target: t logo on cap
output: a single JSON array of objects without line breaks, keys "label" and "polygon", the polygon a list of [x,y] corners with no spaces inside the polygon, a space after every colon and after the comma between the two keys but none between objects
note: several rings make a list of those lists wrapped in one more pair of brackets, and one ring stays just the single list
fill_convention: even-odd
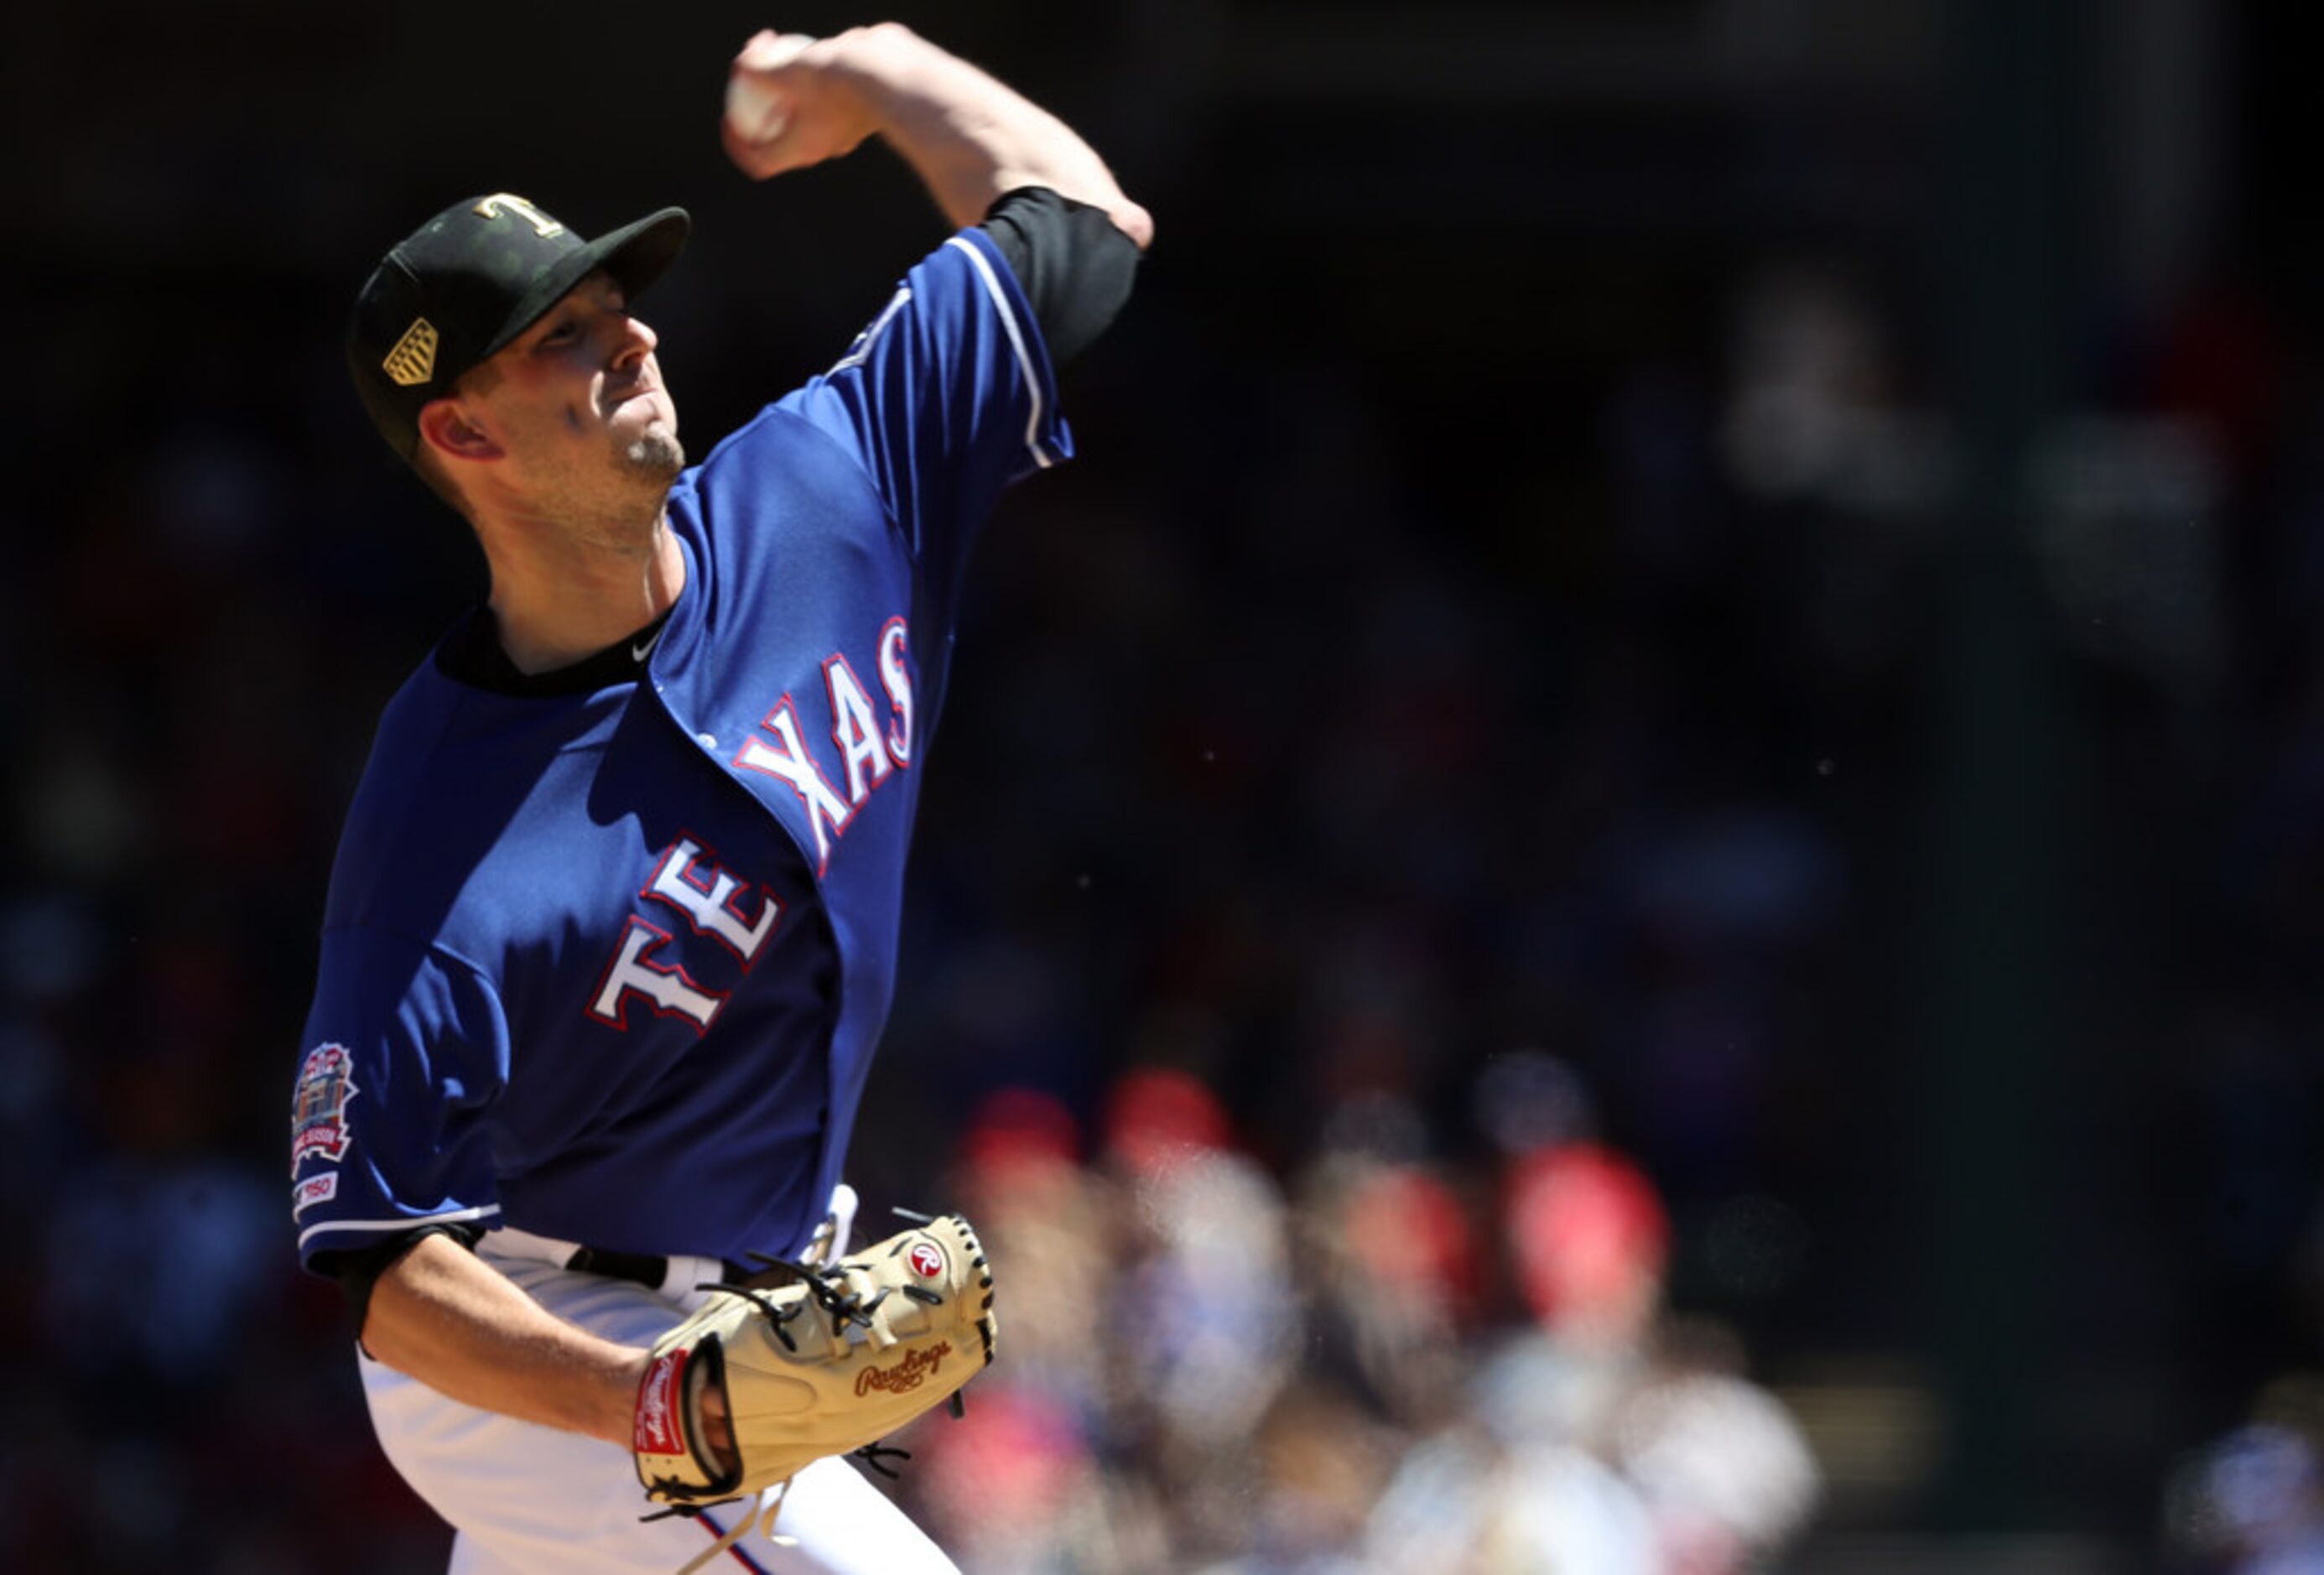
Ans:
[{"label": "t logo on cap", "polygon": [[526,199],[516,195],[503,192],[486,197],[475,204],[473,212],[490,220],[502,217],[503,208],[515,210],[531,222],[538,235],[545,239],[564,232],[562,224],[542,212]]}]

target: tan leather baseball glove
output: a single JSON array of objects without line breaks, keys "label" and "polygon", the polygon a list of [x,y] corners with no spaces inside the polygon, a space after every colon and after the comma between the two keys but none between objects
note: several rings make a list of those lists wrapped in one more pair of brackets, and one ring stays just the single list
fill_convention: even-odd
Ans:
[{"label": "tan leather baseball glove", "polygon": [[[993,1282],[983,1249],[965,1219],[948,1215],[927,1220],[837,1262],[812,1268],[788,1265],[800,1277],[774,1290],[729,1285],[656,1342],[639,1393],[633,1442],[637,1471],[649,1497],[682,1513],[776,1486],[816,1459],[862,1449],[950,1397],[993,1359]],[[730,1454],[710,1449],[703,1427],[703,1395],[720,1390],[733,1446]]]}]

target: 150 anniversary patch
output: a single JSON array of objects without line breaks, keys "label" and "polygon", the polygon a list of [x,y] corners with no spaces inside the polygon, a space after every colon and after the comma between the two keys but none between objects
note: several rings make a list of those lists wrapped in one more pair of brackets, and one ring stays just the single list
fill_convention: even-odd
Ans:
[{"label": "150 anniversary patch", "polygon": [[302,1065],[296,1087],[291,1126],[291,1171],[294,1180],[300,1165],[309,1159],[341,1160],[348,1148],[350,1137],[346,1119],[346,1105],[358,1091],[353,1080],[351,1055],[344,1045],[326,1043],[309,1053]]}]

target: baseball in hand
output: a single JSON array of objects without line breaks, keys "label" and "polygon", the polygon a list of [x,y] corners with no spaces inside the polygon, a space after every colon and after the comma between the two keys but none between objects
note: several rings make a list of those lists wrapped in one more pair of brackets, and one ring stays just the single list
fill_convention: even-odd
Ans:
[{"label": "baseball in hand", "polygon": [[753,77],[739,71],[730,77],[726,91],[724,116],[736,136],[744,143],[754,145],[774,141],[788,124],[789,110],[787,97]]},{"label": "baseball in hand", "polygon": [[792,106],[789,96],[768,79],[788,67],[817,41],[810,35],[761,30],[747,41],[735,59],[728,80],[724,115],[734,138],[747,146],[762,146],[780,137],[790,123]]}]

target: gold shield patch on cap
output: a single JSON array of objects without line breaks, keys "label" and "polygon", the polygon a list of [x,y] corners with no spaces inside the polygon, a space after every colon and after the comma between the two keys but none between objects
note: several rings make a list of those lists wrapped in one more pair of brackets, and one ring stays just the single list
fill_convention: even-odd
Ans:
[{"label": "gold shield patch on cap", "polygon": [[426,383],[432,375],[439,338],[438,331],[425,318],[416,318],[383,360],[382,365],[392,382],[404,388]]}]

